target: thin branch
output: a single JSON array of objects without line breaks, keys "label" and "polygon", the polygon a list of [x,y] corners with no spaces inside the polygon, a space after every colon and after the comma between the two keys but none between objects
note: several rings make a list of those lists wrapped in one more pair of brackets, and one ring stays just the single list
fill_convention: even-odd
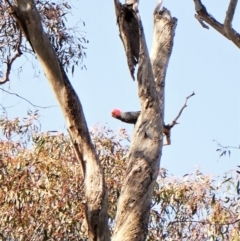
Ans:
[{"label": "thin branch", "polygon": [[187,103],[188,99],[195,95],[194,91],[192,94],[186,97],[185,102],[183,106],[179,112],[176,118],[172,121],[171,125],[174,126],[176,123],[177,125],[177,121],[181,115],[185,107],[186,108],[187,107]]},{"label": "thin branch", "polygon": [[[166,137],[166,143],[162,144],[165,146],[166,145],[170,145],[171,143],[171,130],[177,123],[178,125],[177,121],[180,117],[184,109],[185,108],[187,107],[187,103],[188,99],[195,95],[194,91],[191,95],[187,96],[185,102],[183,106],[180,110],[177,116],[172,122],[172,123],[167,125],[163,124],[163,133]],[[121,114],[117,115],[115,113],[116,110],[115,109],[112,113],[112,117],[113,117],[122,121],[129,124],[136,124],[137,121],[139,116],[141,113],[140,111],[126,112],[121,112],[118,110],[120,113]]]},{"label": "thin branch", "polygon": [[8,80],[9,82],[9,76],[11,71],[12,65],[15,60],[22,55],[22,53],[20,49],[21,44],[22,40],[22,34],[20,30],[19,35],[19,40],[16,46],[16,50],[17,52],[15,54],[10,60],[8,58],[6,64],[7,64],[7,68],[6,71],[5,76],[4,78],[0,80],[0,85],[5,84]]},{"label": "thin branch", "polygon": [[0,110],[3,110],[3,112],[7,117],[7,112],[6,107],[4,107],[1,103],[0,106],[3,108]]},{"label": "thin branch", "polygon": [[[219,223],[215,223],[207,221],[208,220],[203,221],[187,220],[181,221],[183,220],[175,220],[177,221],[172,221],[171,224],[176,223],[200,223],[204,225],[206,224],[209,225],[219,225]],[[235,221],[227,223],[222,223],[220,224],[224,226],[231,225],[232,225],[240,221],[240,219],[236,219]]]},{"label": "thin branch", "polygon": [[185,102],[183,106],[180,110],[177,116],[172,122],[171,124],[165,125],[164,126],[164,133],[166,137],[166,143],[163,145],[170,145],[171,143],[171,130],[177,123],[178,125],[177,121],[181,115],[184,109],[185,108],[187,107],[187,103],[188,99],[195,95],[194,91],[191,95],[187,96]]},{"label": "thin branch", "polygon": [[[236,46],[240,48],[240,34],[237,32],[232,28],[231,29],[231,33],[230,37],[226,31],[225,26],[219,22],[210,14],[208,12],[206,8],[202,3],[201,0],[193,0],[193,1],[195,5],[195,10],[197,13],[197,15],[195,15],[196,18],[201,24],[203,26],[202,22],[204,21],[210,25],[213,28],[220,33],[225,37],[233,42]],[[233,18],[234,12],[235,9],[237,4],[237,0],[229,0],[231,1],[227,12],[227,16],[226,18],[230,17],[230,19],[228,19],[228,22],[232,22],[231,18]],[[206,28],[205,26],[204,24],[204,28]]]},{"label": "thin branch", "polygon": [[234,15],[238,0],[230,0],[229,6],[227,11],[226,16],[224,23],[224,29],[229,38],[233,41],[235,41],[236,36],[235,33],[232,28],[232,23]]},{"label": "thin branch", "polygon": [[236,147],[237,146],[225,146],[221,145],[218,141],[214,140],[213,141],[217,143],[217,145],[223,149],[227,149],[231,148],[232,149],[240,149],[240,146]]},{"label": "thin branch", "polygon": [[[178,125],[177,121],[180,117],[184,109],[185,108],[187,107],[187,103],[188,99],[195,95],[194,91],[191,95],[187,96],[185,102],[183,106],[180,110],[177,116],[172,122],[172,123],[167,125],[163,124],[163,133],[166,137],[166,143],[162,144],[165,146],[166,145],[170,145],[171,143],[171,130],[177,123]],[[114,114],[116,113],[115,110],[111,113],[113,117],[122,121],[129,124],[136,124],[137,121],[139,116],[141,113],[140,111],[126,112],[121,112],[118,110],[120,113],[119,115]]]},{"label": "thin branch", "polygon": [[34,104],[25,98],[15,93],[13,93],[3,89],[4,88],[0,88],[0,90],[1,90],[6,93],[17,96],[18,98],[22,99],[27,102],[31,105],[36,108],[40,108],[45,109],[55,107],[57,106],[49,106],[43,107],[45,106],[39,106]]}]

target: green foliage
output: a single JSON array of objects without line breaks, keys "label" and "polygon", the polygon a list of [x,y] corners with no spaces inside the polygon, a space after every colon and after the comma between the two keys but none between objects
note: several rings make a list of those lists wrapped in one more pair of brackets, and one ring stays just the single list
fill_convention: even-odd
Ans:
[{"label": "green foliage", "polygon": [[33,123],[37,113],[32,113],[29,117],[21,122],[18,118],[12,121],[5,119],[1,119],[1,126],[6,138],[2,137],[0,141],[1,158],[0,165],[0,232],[4,240],[44,240],[50,238],[57,240],[81,240],[82,235],[83,215],[83,185],[82,178],[80,174],[80,167],[76,160],[72,147],[67,136],[59,133],[53,135],[49,133],[40,133]]},{"label": "green foliage", "polygon": [[[86,24],[80,19],[76,20],[79,22],[74,26],[70,26],[67,22],[67,17],[69,20],[69,15],[71,8],[69,1],[52,1],[42,0],[36,2],[36,7],[41,16],[43,28],[48,35],[52,45],[58,57],[61,64],[66,71],[70,69],[73,75],[74,70],[74,66],[79,66],[82,68],[86,68],[83,63],[83,59],[86,55],[85,49],[88,42],[83,33],[82,29]],[[5,71],[2,66],[9,63],[9,61],[15,53],[18,47],[20,41],[20,49],[23,54],[29,53],[34,54],[29,44],[25,39],[21,39],[19,34],[20,30],[11,14],[11,8],[7,1],[0,0],[0,66],[1,64],[0,73],[0,79],[4,76]],[[14,1],[9,1],[11,5],[14,5]]]},{"label": "green foliage", "polygon": [[85,23],[79,19],[79,22],[74,26],[68,26],[67,21],[67,17],[71,10],[71,7],[68,1],[56,1],[52,2],[44,0],[37,2],[36,6],[39,11],[41,15],[43,24],[46,31],[52,44],[62,65],[67,72],[70,67],[73,74],[74,70],[74,66],[81,64],[81,68],[86,67],[82,63],[83,58],[86,57],[85,49],[86,49],[85,45],[89,42],[82,34],[83,33],[79,27],[80,26],[85,26]]},{"label": "green foliage", "polygon": [[[1,130],[0,139],[0,240],[87,240],[84,206],[84,188],[80,165],[75,156],[73,147],[68,135],[53,132],[41,133],[38,121],[38,112],[29,112],[27,118],[10,120],[5,117],[0,118],[0,126]],[[204,175],[198,171],[179,178],[169,175],[166,169],[161,169],[153,194],[153,207],[151,211],[149,222],[149,233],[148,240],[191,240],[207,241],[227,240],[238,241],[240,234],[240,197],[239,170],[229,172],[222,178],[214,178],[209,175]],[[110,228],[113,228],[119,194],[126,165],[126,156],[128,149],[129,138],[124,128],[116,134],[107,128],[96,125],[90,132],[105,173],[106,182],[108,187],[109,217]]]},{"label": "green foliage", "polygon": [[[29,113],[29,118],[9,120],[5,118],[0,119],[1,134],[0,145],[0,239],[9,240],[86,240],[86,230],[84,209],[83,180],[81,176],[81,167],[75,156],[73,147],[68,135],[61,133],[41,133],[39,126],[35,125],[38,118],[38,112]],[[117,136],[110,130],[96,126],[92,129],[91,134],[105,172],[106,180],[109,190],[109,212],[110,222],[114,219],[118,194],[120,189],[124,168],[124,160],[121,160],[127,150],[121,143],[126,134],[122,129]]]}]

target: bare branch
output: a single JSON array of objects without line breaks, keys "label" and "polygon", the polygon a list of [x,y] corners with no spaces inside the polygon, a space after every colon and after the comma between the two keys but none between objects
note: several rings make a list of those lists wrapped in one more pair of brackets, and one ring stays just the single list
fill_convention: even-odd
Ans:
[{"label": "bare branch", "polygon": [[31,105],[36,108],[40,108],[45,109],[55,107],[57,106],[49,106],[43,107],[45,106],[39,106],[34,104],[25,98],[21,96],[16,93],[13,93],[3,89],[4,88],[0,88],[1,91],[2,89],[2,91],[7,93],[11,95],[14,95],[21,99],[22,99],[27,102]]},{"label": "bare branch", "polygon": [[224,149],[229,149],[227,148],[236,149],[240,149],[240,144],[238,147],[234,146],[224,146],[217,141],[218,140],[212,140],[217,143],[218,146]]},{"label": "bare branch", "polygon": [[173,123],[164,126],[164,133],[166,137],[166,143],[163,145],[170,145],[171,143],[171,130],[177,123],[178,125],[177,121],[181,115],[184,109],[185,108],[187,107],[187,103],[188,99],[195,95],[194,91],[191,95],[187,96],[185,102],[183,106],[180,110],[177,116],[172,122]]},{"label": "bare branch", "polygon": [[19,32],[19,40],[16,46],[16,52],[14,56],[10,59],[7,59],[6,65],[7,65],[6,73],[5,74],[4,78],[0,80],[0,85],[5,84],[8,80],[9,82],[9,76],[11,71],[12,65],[16,59],[22,55],[22,53],[20,49],[21,44],[22,40],[22,34],[23,33]]},{"label": "bare branch", "polygon": [[[227,13],[227,17],[226,17],[224,25],[219,22],[210,14],[208,12],[206,8],[202,3],[201,0],[193,0],[193,1],[195,5],[195,10],[198,14],[196,18],[201,24],[202,25],[201,21],[204,21],[225,37],[230,40],[239,48],[240,48],[240,34],[236,32],[232,27],[231,29],[231,24],[235,9],[237,4],[237,0],[230,0],[230,4]],[[228,28],[228,32],[230,29],[230,35],[226,32],[226,28]],[[227,23],[226,21],[227,18]]]},{"label": "bare branch", "polygon": [[[112,113],[112,117],[113,117],[119,120],[128,124],[136,124],[139,116],[140,116],[141,112],[140,111],[122,112],[121,112],[118,110],[120,112],[119,115],[117,115],[113,112],[117,111],[115,109]],[[170,129],[173,128],[169,125],[163,125],[163,133],[166,137],[167,143],[163,145],[169,145],[171,144],[170,135]]]},{"label": "bare branch", "polygon": [[240,37],[236,35],[236,30],[235,32],[232,28],[232,22],[234,15],[238,0],[230,0],[229,6],[227,11],[226,16],[224,23],[224,29],[226,33],[229,38],[230,39],[236,44],[238,44],[239,40],[239,39],[236,38]]},{"label": "bare branch", "polygon": [[3,114],[7,115],[7,110],[6,109],[10,107],[4,107],[1,103],[0,106],[3,108],[0,110],[3,110]]},{"label": "bare branch", "polygon": [[[171,224],[176,223],[199,223],[203,225],[219,225],[219,223],[214,223],[207,220],[200,221],[190,220],[183,220],[185,221],[179,220],[175,220],[177,221],[172,221]],[[227,226],[232,225],[240,221],[240,219],[237,219],[231,222],[225,223],[221,223],[221,225]]]},{"label": "bare branch", "polygon": [[176,118],[172,121],[171,126],[175,126],[173,125],[177,124],[177,121],[181,115],[185,107],[186,108],[187,107],[187,103],[188,99],[195,95],[194,91],[192,94],[186,97],[185,102],[183,106],[179,112]]}]

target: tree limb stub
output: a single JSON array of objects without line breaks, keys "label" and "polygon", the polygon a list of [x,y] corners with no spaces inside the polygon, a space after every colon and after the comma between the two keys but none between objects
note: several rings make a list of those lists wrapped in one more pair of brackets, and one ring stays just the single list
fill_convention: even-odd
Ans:
[{"label": "tree limb stub", "polygon": [[[141,104],[141,114],[140,114],[135,127],[131,145],[128,155],[128,164],[119,199],[116,218],[116,223],[113,235],[112,240],[117,241],[136,241],[145,240],[147,235],[149,213],[151,206],[151,198],[153,189],[158,173],[162,148],[163,118],[160,109],[160,104],[156,87],[155,76],[153,72],[152,65],[148,52],[142,25],[139,13],[137,11],[134,16],[138,22],[139,50],[137,79],[138,81],[138,92]],[[163,64],[162,66],[164,74],[166,72],[167,64]],[[164,35],[167,30],[163,29],[160,33]],[[120,4],[119,1],[115,0],[115,5]],[[173,19],[169,17],[168,21],[173,21]],[[172,45],[166,42],[167,46],[171,46]],[[121,36],[122,35],[121,28],[119,28]],[[120,11],[116,11],[117,15]],[[171,54],[171,50],[167,53]]]},{"label": "tree limb stub", "polygon": [[230,2],[229,7],[227,11],[225,20],[224,25],[219,22],[210,14],[208,12],[206,8],[202,3],[201,0],[193,0],[193,1],[195,5],[195,11],[197,12],[198,16],[195,15],[195,16],[201,24],[201,25],[206,28],[206,25],[201,22],[204,21],[220,33],[225,37],[230,40],[239,48],[240,48],[240,34],[233,29],[231,25],[235,10],[238,0],[230,0]]},{"label": "tree limb stub", "polygon": [[25,27],[28,35],[28,39],[32,46],[57,99],[60,105],[75,147],[77,147],[81,157],[84,173],[86,208],[86,216],[88,224],[89,240],[97,240],[101,241],[109,240],[109,235],[107,219],[107,195],[103,173],[101,166],[90,138],[87,125],[81,104],[81,103],[68,78],[59,61],[46,33],[44,31],[41,22],[41,18],[36,8],[33,0],[17,0],[17,5],[13,7],[15,12],[19,16],[15,18],[18,24]]}]

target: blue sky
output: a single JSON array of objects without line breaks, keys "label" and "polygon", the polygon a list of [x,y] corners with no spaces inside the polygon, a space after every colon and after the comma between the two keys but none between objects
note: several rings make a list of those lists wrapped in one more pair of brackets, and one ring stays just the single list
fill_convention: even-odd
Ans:
[{"label": "blue sky", "polygon": [[[177,175],[184,175],[199,166],[206,173],[220,174],[235,167],[240,164],[240,151],[233,149],[231,157],[218,158],[216,143],[213,142],[214,138],[223,145],[239,146],[240,142],[240,58],[239,49],[231,42],[211,28],[207,30],[203,28],[194,17],[194,6],[192,0],[179,1],[167,0],[163,2],[163,6],[169,9],[174,17],[178,18],[178,24],[175,37],[173,50],[168,69],[166,80],[165,124],[169,123],[175,118],[183,104],[186,96],[195,91],[196,95],[189,100],[188,105],[179,120],[180,124],[172,130],[172,145],[163,148],[163,154],[161,162],[161,166],[169,169],[170,173]],[[132,134],[133,127],[111,118],[111,109],[116,108],[126,111],[140,110],[137,92],[137,81],[133,82],[129,73],[123,46],[118,35],[114,10],[113,1],[80,1],[70,1],[73,5],[73,12],[67,24],[74,25],[81,19],[85,21],[86,25],[82,30],[89,42],[87,46],[87,59],[83,60],[88,70],[75,69],[74,76],[68,75],[81,100],[89,127],[97,123],[106,124],[114,130],[125,128]],[[56,107],[40,110],[42,129],[65,131],[66,127],[58,105],[43,73],[36,77],[34,76],[41,68],[33,70],[33,63],[38,64],[32,56],[25,56],[14,65],[10,82],[1,87],[25,97],[36,105],[47,106],[57,105]],[[153,27],[153,12],[157,1],[141,0],[139,8],[149,49],[151,48]],[[25,116],[27,111],[35,109],[27,103],[13,96],[0,92],[1,105],[13,107],[7,109],[9,117]],[[205,0],[204,3],[210,13],[219,21],[223,23],[229,0],[209,1]],[[238,7],[233,25],[240,33],[240,6]],[[18,66],[23,66],[23,71],[18,75]]]}]

